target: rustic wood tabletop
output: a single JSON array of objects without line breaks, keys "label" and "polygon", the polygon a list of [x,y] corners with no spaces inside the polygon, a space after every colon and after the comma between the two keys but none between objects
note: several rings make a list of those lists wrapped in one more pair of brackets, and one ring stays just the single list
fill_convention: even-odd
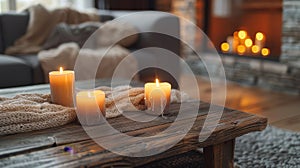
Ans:
[{"label": "rustic wood tabletop", "polygon": [[[203,102],[187,102],[182,110],[188,114],[188,111],[197,106],[198,112],[192,127],[187,133],[182,140],[170,149],[163,153],[152,156],[132,158],[132,157],[118,155],[100,146],[89,137],[78,121],[74,122],[61,127],[3,136],[0,137],[0,167],[12,166],[13,167],[67,167],[98,166],[108,167],[112,166],[135,167],[144,165],[159,159],[176,155],[200,148],[204,148],[205,163],[207,167],[233,167],[233,157],[235,138],[253,131],[261,131],[266,127],[268,119],[251,114],[225,108],[221,116],[220,121],[215,124],[214,120],[218,118],[219,111],[216,109],[223,109],[215,106],[216,111],[210,111],[208,126],[216,127],[208,138],[201,140],[201,136],[205,137],[209,133],[202,127],[208,115],[209,108],[215,105]],[[170,127],[174,121],[179,122],[183,129],[192,116],[187,116],[182,119],[177,121],[178,111],[182,104],[171,104],[169,111],[166,115],[166,118],[158,117],[151,121],[147,122],[137,122],[122,116],[106,120],[112,127],[120,132],[133,137],[150,137],[144,138],[143,142],[134,142],[137,143],[142,143],[146,146],[152,141],[151,136],[156,135]],[[0,90],[0,96],[11,96],[22,93],[49,93],[49,85],[39,85],[35,86],[6,89]],[[173,138],[181,136],[184,132],[177,128],[174,133],[167,136],[161,135],[156,146],[150,148],[155,150],[171,143]],[[72,154],[65,151],[65,147],[72,147],[74,151]],[[98,136],[104,140],[108,136],[114,137],[114,134]],[[98,126],[90,127],[91,130],[100,128]],[[142,112],[130,112],[139,114]],[[198,137],[201,130],[202,134]]]}]

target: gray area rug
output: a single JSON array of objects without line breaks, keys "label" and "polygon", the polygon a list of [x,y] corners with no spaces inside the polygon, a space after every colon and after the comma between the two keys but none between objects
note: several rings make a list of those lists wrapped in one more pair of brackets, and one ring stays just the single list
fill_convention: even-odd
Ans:
[{"label": "gray area rug", "polygon": [[286,167],[291,168],[295,167],[300,168],[300,133],[291,132],[274,127],[268,126],[264,131],[260,132],[256,132],[245,135],[236,139],[235,155],[235,159],[234,161],[237,167],[246,168],[251,167],[256,168],[267,167],[265,168],[274,167]]},{"label": "gray area rug", "polygon": [[[269,126],[263,131],[250,133],[236,139],[235,154],[235,168],[300,168],[300,133],[289,132],[289,131],[279,129],[275,127]],[[199,151],[191,151],[186,153],[167,158],[149,163],[140,167],[147,168],[155,168],[159,167],[168,168],[170,167],[175,168],[204,168],[205,166],[203,153]]]}]

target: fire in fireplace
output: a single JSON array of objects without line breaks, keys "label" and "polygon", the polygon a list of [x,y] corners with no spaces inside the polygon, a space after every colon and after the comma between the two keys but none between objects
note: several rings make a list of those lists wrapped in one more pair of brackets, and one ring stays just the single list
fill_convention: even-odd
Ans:
[{"label": "fire in fireplace", "polygon": [[220,50],[224,53],[253,56],[261,56],[266,57],[270,55],[270,49],[265,46],[266,36],[264,33],[260,32],[256,32],[254,37],[253,38],[249,35],[247,31],[243,30],[238,30],[240,31],[235,31],[232,35],[227,37],[225,42],[223,42],[220,46]]},{"label": "fire in fireplace", "polygon": [[198,4],[196,8],[197,12],[197,18],[205,18],[202,20],[198,20],[197,24],[201,27],[208,36],[212,42],[221,53],[227,53],[224,55],[234,55],[246,57],[279,60],[281,53],[282,21],[282,7],[283,5],[282,0],[197,0]]}]

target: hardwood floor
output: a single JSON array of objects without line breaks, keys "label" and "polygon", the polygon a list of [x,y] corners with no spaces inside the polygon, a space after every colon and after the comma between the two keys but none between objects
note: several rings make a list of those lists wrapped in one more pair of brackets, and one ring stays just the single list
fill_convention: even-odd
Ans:
[{"label": "hardwood floor", "polygon": [[[227,82],[227,90],[226,101],[225,105],[230,108],[267,117],[269,124],[277,127],[293,131],[300,132],[300,96],[281,93],[274,91],[265,90],[257,87],[242,86],[238,84],[231,82]],[[201,100],[206,101],[211,101],[211,91],[210,82],[205,78],[198,76],[197,80],[200,92],[200,96]]]}]

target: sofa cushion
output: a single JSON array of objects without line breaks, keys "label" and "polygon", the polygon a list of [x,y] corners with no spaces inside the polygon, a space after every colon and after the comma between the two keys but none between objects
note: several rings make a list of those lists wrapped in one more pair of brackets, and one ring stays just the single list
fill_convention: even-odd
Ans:
[{"label": "sofa cushion", "polygon": [[43,70],[42,69],[39,61],[37,55],[24,55],[22,56],[18,56],[17,58],[21,59],[29,65],[32,69],[32,76],[33,84],[39,84],[44,83],[45,79],[44,81],[44,77]]},{"label": "sofa cushion", "polygon": [[0,77],[1,75],[0,86],[1,88],[6,87],[20,86],[24,85],[28,85],[32,83],[32,72],[31,67],[22,60],[11,56],[0,55]]},{"label": "sofa cushion", "polygon": [[177,89],[179,88],[178,83],[176,79],[180,80],[180,68],[177,67],[180,66],[179,62],[179,58],[176,54],[164,49],[154,48],[143,48],[145,49],[135,50],[131,50],[131,55],[134,56],[138,63],[138,67],[139,71],[138,74],[142,82],[154,82],[158,76],[160,81],[166,81],[172,84],[172,88]]},{"label": "sofa cushion", "polygon": [[28,13],[5,13],[7,14],[2,14],[0,19],[1,19],[2,32],[0,34],[2,34],[3,42],[3,50],[4,50],[9,46],[13,45],[14,41],[24,35],[27,29],[27,28],[29,17]]},{"label": "sofa cushion", "polygon": [[109,21],[114,19],[115,18],[111,15],[104,14],[100,14],[100,22],[104,22]]},{"label": "sofa cushion", "polygon": [[2,15],[0,15],[0,54],[3,53],[4,53],[4,44],[3,39],[2,26],[1,19],[2,21]]}]

